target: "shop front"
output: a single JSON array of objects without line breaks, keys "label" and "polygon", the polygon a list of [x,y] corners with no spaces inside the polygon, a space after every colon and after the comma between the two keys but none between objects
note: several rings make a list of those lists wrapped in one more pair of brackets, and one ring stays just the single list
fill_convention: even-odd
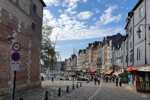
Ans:
[{"label": "shop front", "polygon": [[150,92],[150,66],[141,66],[143,67],[139,67],[137,71],[136,78],[136,87],[137,91],[148,92]]},{"label": "shop front", "polygon": [[135,86],[136,85],[135,82],[136,82],[135,78],[137,70],[137,68],[132,66],[131,66],[127,68],[128,74],[128,84],[131,85]]}]

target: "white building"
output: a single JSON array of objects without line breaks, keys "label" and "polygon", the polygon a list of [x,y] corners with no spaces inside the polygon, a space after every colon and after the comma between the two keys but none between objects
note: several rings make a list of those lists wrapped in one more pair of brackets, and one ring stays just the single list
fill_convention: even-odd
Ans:
[{"label": "white building", "polygon": [[141,85],[143,84],[138,85],[138,89],[144,87],[145,87],[144,90],[145,89],[150,91],[150,87],[146,87],[145,86],[147,86],[146,83],[150,81],[150,0],[139,0],[139,1],[129,14],[127,19],[127,23],[126,28],[125,28],[128,35],[128,66],[132,66],[136,67],[138,71],[136,75],[136,81],[141,82],[145,85],[143,86]]}]

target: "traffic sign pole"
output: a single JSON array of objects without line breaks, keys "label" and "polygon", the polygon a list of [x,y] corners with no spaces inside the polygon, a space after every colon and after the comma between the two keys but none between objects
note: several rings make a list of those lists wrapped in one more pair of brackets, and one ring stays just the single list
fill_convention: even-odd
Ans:
[{"label": "traffic sign pole", "polygon": [[20,60],[20,53],[19,53],[21,45],[20,47],[20,44],[18,42],[14,42],[12,45],[12,51],[13,51],[11,55],[11,59],[13,63],[11,63],[12,70],[14,75],[13,76],[12,92],[12,98],[10,99],[15,100],[16,84],[16,71],[20,70],[19,69],[19,65],[18,61]]},{"label": "traffic sign pole", "polygon": [[15,100],[15,96],[16,84],[16,71],[14,71],[13,81],[13,85],[12,96],[12,100]]}]

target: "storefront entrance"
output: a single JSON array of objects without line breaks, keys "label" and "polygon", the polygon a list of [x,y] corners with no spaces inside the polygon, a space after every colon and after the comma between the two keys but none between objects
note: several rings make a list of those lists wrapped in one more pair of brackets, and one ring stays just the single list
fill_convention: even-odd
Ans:
[{"label": "storefront entrance", "polygon": [[150,92],[150,72],[144,72],[138,71],[136,75],[136,87],[137,91],[148,92]]}]

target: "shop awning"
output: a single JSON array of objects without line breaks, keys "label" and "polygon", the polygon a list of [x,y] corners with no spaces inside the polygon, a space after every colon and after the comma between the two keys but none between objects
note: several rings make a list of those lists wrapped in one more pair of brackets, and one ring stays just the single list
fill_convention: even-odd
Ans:
[{"label": "shop awning", "polygon": [[124,73],[122,72],[115,72],[112,74],[117,76],[119,76],[117,75]]},{"label": "shop awning", "polygon": [[132,66],[131,66],[127,68],[127,71],[130,72],[137,71],[137,68],[136,68]]},{"label": "shop awning", "polygon": [[94,67],[92,67],[88,69],[88,73],[93,74],[97,73],[96,72],[96,68]]},{"label": "shop awning", "polygon": [[138,71],[149,72],[150,72],[150,65],[148,66],[142,66],[137,68]]},{"label": "shop awning", "polygon": [[107,70],[109,71],[105,72],[106,75],[110,75],[115,71],[111,70]]}]

